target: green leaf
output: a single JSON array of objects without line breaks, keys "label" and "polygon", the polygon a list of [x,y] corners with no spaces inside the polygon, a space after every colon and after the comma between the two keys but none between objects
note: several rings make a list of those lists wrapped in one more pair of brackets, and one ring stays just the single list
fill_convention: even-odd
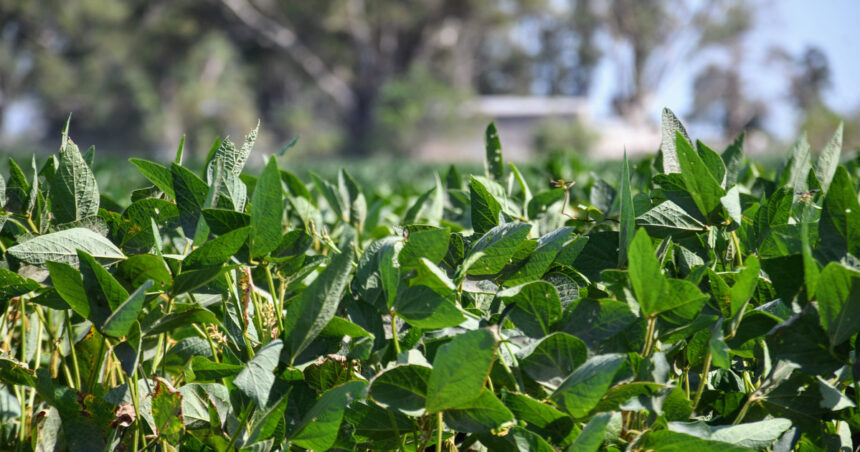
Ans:
[{"label": "green leaf", "polygon": [[758,259],[753,255],[749,255],[744,262],[744,268],[736,275],[734,285],[730,288],[731,306],[731,317],[733,317],[739,312],[741,308],[753,295],[757,287],[760,268],[760,264]]},{"label": "green leaf", "polygon": [[141,173],[145,177],[163,192],[171,198],[176,198],[173,186],[173,177],[170,169],[157,163],[142,159],[132,158],[128,160],[136,166]]},{"label": "green leaf", "polygon": [[339,191],[331,183],[312,172],[308,172],[317,190],[322,193],[328,204],[338,218],[345,222],[349,222],[349,206],[345,204],[344,200],[340,198]]},{"label": "green leaf", "polygon": [[[289,401],[289,397],[283,396],[279,402],[275,404],[261,415],[259,420],[255,425],[251,433],[251,438],[247,444],[254,444],[272,438],[284,424],[284,415]],[[281,432],[281,437],[284,435]]]},{"label": "green leaf", "polygon": [[846,252],[856,256],[860,256],[860,204],[857,197],[857,192],[846,169],[840,166],[836,171],[831,186],[825,197],[821,217],[818,227],[821,240],[821,247],[832,259],[840,259]]},{"label": "green leaf", "polygon": [[305,412],[304,416],[290,437],[291,442],[297,446],[312,450],[327,450],[334,446],[346,407],[354,400],[360,397],[367,384],[363,381],[351,381],[325,392],[310,409]]},{"label": "green leaf", "polygon": [[556,332],[546,336],[536,343],[521,352],[526,357],[520,359],[520,364],[523,370],[537,382],[552,384],[556,386],[587,360],[588,350],[584,342],[575,336],[562,332]]},{"label": "green leaf", "polygon": [[50,273],[52,284],[58,293],[74,312],[84,318],[88,318],[90,309],[86,291],[84,288],[82,277],[79,271],[67,264],[56,262],[47,262],[47,267]]},{"label": "green leaf", "polygon": [[160,438],[164,440],[169,444],[177,444],[184,432],[182,405],[182,395],[173,388],[168,386],[162,379],[156,379],[156,384],[155,389],[152,395],[151,406],[153,419],[155,423],[156,431]]},{"label": "green leaf", "polygon": [[711,326],[711,336],[708,343],[714,366],[723,369],[731,369],[731,360],[729,348],[725,342],[722,328],[723,320],[721,317],[716,323]]},{"label": "green leaf", "polygon": [[396,314],[412,326],[423,329],[437,329],[450,327],[458,325],[467,320],[455,303],[441,296],[428,287],[419,285],[406,288],[398,293],[398,298],[394,306]]},{"label": "green leaf", "polygon": [[38,283],[30,279],[26,279],[13,272],[6,269],[0,268],[0,299],[4,300],[8,300],[16,296],[22,295],[38,289],[42,286]]},{"label": "green leaf", "polygon": [[[0,177],[0,208],[4,207],[6,203],[7,198],[6,197],[6,184],[5,180],[1,174]],[[3,226],[1,225],[0,225],[1,228]]]},{"label": "green leaf", "polygon": [[17,385],[35,387],[36,385],[36,381],[34,377],[34,372],[23,363],[14,359],[3,357],[5,358],[0,358],[0,380],[7,385]]},{"label": "green leaf", "polygon": [[523,451],[534,452],[553,452],[556,450],[549,444],[538,434],[523,427],[516,425],[507,430],[505,436],[499,436],[502,432],[495,434],[491,432],[477,435],[482,445],[486,446],[487,450],[503,452],[519,452]]},{"label": "green leaf", "polygon": [[705,164],[684,136],[679,132],[676,137],[676,147],[682,176],[688,192],[704,217],[707,218],[710,212],[720,205],[720,199],[726,195],[725,191],[711,173]]},{"label": "green leaf", "polygon": [[687,423],[673,422],[669,424],[670,430],[694,436],[703,439],[722,442],[741,447],[747,447],[757,450],[768,448],[787,430],[792,427],[791,420],[783,418],[775,418],[755,422],[733,425],[722,425],[712,426],[702,422]]},{"label": "green leaf", "polygon": [[860,330],[860,272],[836,262],[830,262],[821,273],[816,287],[821,325],[827,333],[830,340],[831,347],[835,347],[848,339]]},{"label": "green leaf", "polygon": [[211,361],[205,357],[201,356],[194,356],[191,360],[191,369],[194,381],[215,381],[220,379],[233,377],[240,373],[246,367],[241,365],[225,363],[219,363]]},{"label": "green leaf", "polygon": [[743,221],[742,216],[742,208],[740,198],[740,192],[737,186],[735,186],[726,191],[726,195],[719,200],[730,218],[736,223],[740,225]]},{"label": "green leaf", "polygon": [[201,213],[213,233],[217,235],[223,235],[233,230],[245,227],[250,225],[250,215],[226,209],[202,209]]},{"label": "green leaf", "polygon": [[512,173],[519,187],[522,194],[523,202],[522,208],[525,212],[529,203],[532,198],[532,194],[528,184],[525,178],[521,173],[517,167],[513,162],[508,162]]},{"label": "green leaf", "polygon": [[676,148],[677,144],[676,135],[681,135],[688,143],[690,139],[684,127],[672,111],[665,107],[662,112],[662,118],[661,133],[662,137],[660,149],[662,154],[663,170],[664,174],[675,173],[682,173],[682,168],[679,162],[679,154]]},{"label": "green leaf", "polygon": [[163,259],[155,255],[147,254],[139,254],[130,257],[122,262],[118,265],[116,274],[119,279],[128,282],[135,287],[142,285],[147,280],[152,280],[154,290],[162,290],[168,287],[172,284],[172,277],[169,269]]},{"label": "green leaf", "polygon": [[722,187],[726,187],[725,183],[726,169],[724,162],[716,152],[697,139],[696,144],[696,151],[710,173],[713,177]]},{"label": "green leaf", "polygon": [[179,210],[180,216],[180,222],[185,236],[189,238],[194,238],[198,228],[198,223],[200,219],[201,211],[204,206],[209,187],[202,179],[189,170],[174,163],[170,167],[173,188],[175,193],[176,204]]},{"label": "green leaf", "polygon": [[484,253],[471,267],[467,272],[468,275],[479,276],[492,275],[497,273],[503,269],[528,235],[532,226],[527,223],[508,223],[493,228],[488,231],[474,244],[469,252],[469,257],[478,253]]},{"label": "green leaf", "polygon": [[433,368],[428,383],[426,410],[431,413],[467,406],[472,401],[480,397],[485,380],[488,376],[494,359],[496,348],[495,334],[487,329],[478,329],[457,335],[449,342],[441,346],[437,352],[433,362]]},{"label": "green leaf", "polygon": [[637,317],[631,310],[627,303],[610,299],[582,299],[573,310],[568,312],[560,323],[560,330],[577,336],[588,344],[592,344],[612,337],[628,328],[636,321]]},{"label": "green leaf", "polygon": [[653,450],[663,452],[687,452],[694,450],[697,452],[750,452],[754,449],[732,445],[725,442],[701,439],[687,434],[674,432],[666,430],[649,432],[643,441],[637,445],[644,450]]},{"label": "green leaf", "polygon": [[798,192],[804,192],[808,191],[807,177],[812,167],[810,156],[810,146],[808,142],[806,133],[805,131],[792,147],[789,170],[787,179],[784,185],[792,188]]},{"label": "green leaf", "polygon": [[636,225],[642,227],[647,231],[649,235],[660,238],[670,237],[677,238],[685,237],[707,231],[707,227],[695,217],[691,215],[680,206],[671,200],[667,200],[659,204],[641,215],[635,219]]},{"label": "green leaf", "polygon": [[644,229],[639,229],[630,245],[629,254],[629,274],[636,298],[644,315],[649,316],[671,309],[671,300],[662,299],[666,284],[665,279],[660,270],[660,265],[651,246],[651,241]]},{"label": "green leaf", "polygon": [[218,147],[207,166],[210,177],[214,167],[220,162],[224,169],[235,175],[241,174],[243,168],[252,150],[258,134],[260,124],[258,120],[257,126],[248,133],[241,147],[237,150],[234,144],[228,139],[223,140]]},{"label": "green leaf", "polygon": [[559,407],[574,417],[579,418],[586,416],[608,390],[616,373],[621,367],[625,359],[623,355],[617,354],[606,354],[595,356],[589,359],[572,373],[550,397]]},{"label": "green leaf", "polygon": [[496,295],[507,305],[513,305],[510,317],[516,326],[529,336],[539,338],[546,336],[552,331],[552,327],[561,318],[561,302],[556,289],[551,283],[544,281],[535,281],[501,291]]},{"label": "green leaf", "polygon": [[567,242],[574,229],[571,227],[562,227],[539,238],[537,247],[529,256],[524,264],[513,274],[505,280],[504,284],[508,286],[513,286],[537,280],[543,277]]},{"label": "green leaf", "polygon": [[116,310],[129,296],[127,292],[111,274],[105,269],[91,256],[79,249],[78,254],[81,263],[80,267],[83,283],[83,287],[86,292],[89,305],[88,319],[96,325],[104,325],[110,314]]},{"label": "green leaf", "polygon": [[269,394],[275,381],[275,376],[273,372],[278,365],[280,354],[283,347],[283,342],[279,339],[271,342],[259,350],[243,370],[233,379],[233,384],[244,394],[256,403],[258,408],[262,408],[266,407],[269,398]]},{"label": "green leaf", "polygon": [[499,434],[516,424],[515,418],[509,409],[488,389],[483,389],[477,398],[456,408],[444,411],[445,424],[456,431],[467,433],[488,433]]},{"label": "green leaf", "polygon": [[841,155],[843,138],[843,129],[844,124],[841,121],[831,139],[822,151],[814,167],[814,172],[823,192],[827,193],[839,163]]},{"label": "green leaf", "polygon": [[284,207],[283,198],[283,191],[277,162],[273,156],[269,160],[258,181],[253,193],[251,203],[251,222],[250,245],[251,257],[258,257],[263,256],[276,248],[280,242],[283,234],[282,220]]},{"label": "green leaf", "polygon": [[486,151],[484,163],[485,165],[485,173],[487,178],[500,182],[504,180],[504,168],[502,156],[502,151],[498,133],[492,121],[487,127],[485,133],[485,145]]},{"label": "green leaf", "polygon": [[528,218],[533,219],[537,217],[539,213],[544,212],[553,204],[563,199],[565,191],[563,188],[556,188],[545,191],[535,194],[527,204],[527,209]]},{"label": "green leaf", "polygon": [[61,149],[59,153],[59,164],[56,174],[50,180],[51,187],[50,196],[53,214],[57,223],[66,223],[97,215],[99,204],[99,191],[97,183],[92,171],[84,160],[75,144],[69,140]]},{"label": "green leaf", "polygon": [[558,410],[549,404],[541,402],[523,394],[514,393],[502,390],[502,400],[519,421],[526,422],[531,430],[535,430],[543,436],[555,443],[560,443],[575,432],[573,428],[573,419]]},{"label": "green leaf", "polygon": [[400,267],[403,271],[407,271],[417,268],[419,264],[419,259],[424,258],[428,259],[432,263],[437,264],[444,258],[447,252],[450,238],[450,233],[449,229],[430,228],[426,229],[410,230],[404,246],[400,251],[397,257]]},{"label": "green leaf", "polygon": [[431,372],[429,367],[408,364],[395,366],[378,374],[370,381],[369,398],[384,408],[395,410],[410,416],[420,416],[424,414],[427,394],[427,387]]},{"label": "green leaf", "polygon": [[202,308],[195,307],[184,311],[171,313],[158,318],[156,321],[144,328],[143,333],[147,336],[152,336],[178,328],[195,324],[205,325],[210,323],[214,324],[218,324],[218,319],[212,312]]},{"label": "green leaf", "polygon": [[703,304],[708,300],[709,296],[702,293],[700,289],[693,283],[687,280],[673,279],[665,279],[664,291],[659,306],[660,311],[664,314],[664,318],[671,321],[674,319],[675,323],[682,322],[688,322],[694,319],[701,311]]},{"label": "green leaf", "polygon": [[470,182],[471,225],[475,233],[484,233],[499,225],[499,215],[502,210],[501,204],[486,186],[489,181],[479,177],[472,176]]},{"label": "green leaf", "polygon": [[177,295],[192,291],[208,283],[223,273],[236,268],[236,266],[226,266],[220,264],[214,266],[202,267],[191,269],[186,269],[179,273],[174,280],[172,291],[173,295]]},{"label": "green leaf", "polygon": [[726,173],[725,188],[729,188],[735,186],[737,182],[737,179],[742,168],[744,156],[743,151],[743,143],[745,134],[742,132],[726,149],[721,156],[726,169]]},{"label": "green leaf", "polygon": [[587,423],[585,427],[568,450],[573,451],[594,452],[598,451],[603,442],[606,428],[612,416],[612,413],[602,413],[595,416]]},{"label": "green leaf", "polygon": [[341,254],[335,255],[324,270],[317,277],[291,304],[284,321],[285,348],[291,362],[306,348],[333,317],[349,283],[354,252],[351,244],[345,243],[341,248]]},{"label": "green leaf", "polygon": [[137,289],[120,305],[114,310],[101,327],[101,332],[107,336],[120,338],[126,336],[141,312],[146,293],[144,293],[152,287],[153,283],[151,280],[146,282]]},{"label": "green leaf", "polygon": [[79,263],[77,252],[79,248],[103,263],[110,263],[125,259],[125,255],[111,242],[106,238],[89,229],[83,228],[72,228],[35,237],[27,241],[11,247],[6,251],[11,255],[26,263],[34,265],[44,265],[49,261],[66,263],[76,267]]},{"label": "green leaf", "polygon": [[443,270],[425,258],[421,258],[416,269],[416,276],[410,280],[410,285],[422,285],[430,288],[437,293],[444,296],[450,295],[456,288],[453,282]]},{"label": "green leaf", "polygon": [[207,242],[202,246],[194,250],[183,259],[183,269],[192,269],[201,267],[214,266],[220,265],[229,261],[232,256],[238,252],[245,243],[248,237],[250,231],[250,227],[244,227],[229,232]]},{"label": "green leaf", "polygon": [[[801,225],[801,247],[803,263],[804,280],[807,294],[807,299],[813,299],[816,292],[816,287],[820,274],[820,270],[817,262],[813,257],[809,234],[810,224],[804,221]],[[804,212],[808,214],[809,207],[807,207]]]},{"label": "green leaf", "polygon": [[153,198],[146,198],[134,202],[123,212],[122,217],[118,225],[120,232],[120,246],[131,253],[138,252],[148,252],[156,242],[151,229],[151,224],[154,223],[166,229],[173,229],[179,224],[180,216],[179,209],[171,202],[165,200]]},{"label": "green leaf", "polygon": [[338,175],[338,184],[341,200],[342,198],[349,209],[349,220],[351,225],[359,231],[363,230],[364,225],[367,215],[367,203],[364,194],[356,181],[349,174],[345,169],[341,169]]},{"label": "green leaf", "polygon": [[64,386],[53,387],[51,399],[61,418],[66,443],[70,450],[87,451],[106,450],[108,443],[108,437],[113,428],[111,424],[115,419],[114,411],[115,407],[100,397],[90,394],[79,392]]},{"label": "green leaf", "polygon": [[819,376],[816,376],[819,386],[819,391],[821,395],[821,400],[820,404],[822,408],[828,409],[832,411],[838,411],[847,408],[855,408],[855,403],[838,389]]},{"label": "green leaf", "polygon": [[635,217],[630,185],[629,165],[625,149],[622,167],[620,194],[619,241],[619,258],[618,264],[621,268],[627,261],[627,251],[635,232]]},{"label": "green leaf", "polygon": [[671,421],[677,421],[686,420],[689,418],[693,411],[692,403],[686,395],[684,390],[679,383],[672,389],[663,401],[663,412],[667,419]]}]

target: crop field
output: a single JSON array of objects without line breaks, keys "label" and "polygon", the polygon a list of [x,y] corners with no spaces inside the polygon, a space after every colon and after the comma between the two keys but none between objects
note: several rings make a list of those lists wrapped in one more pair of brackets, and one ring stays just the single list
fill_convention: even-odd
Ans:
[{"label": "crop field", "polygon": [[813,149],[801,135],[778,170],[767,169],[744,155],[742,135],[723,151],[692,140],[673,113],[665,109],[659,153],[598,171],[560,159],[522,169],[505,163],[496,126],[487,127],[485,168],[467,172],[453,165],[419,180],[391,168],[359,182],[344,169],[331,178],[282,168],[276,154],[261,168],[244,171],[247,160],[261,161],[254,129],[240,142],[216,140],[201,169],[184,167],[182,143],[171,163],[132,158],[126,165],[148,182],[133,187],[114,176],[111,189],[128,201],[112,200],[91,168],[99,157],[70,140],[68,123],[57,155],[10,164],[0,188],[0,451],[269,451],[273,450],[536,451],[851,451],[860,443],[860,202],[860,155],[842,148],[842,126],[823,149]]}]

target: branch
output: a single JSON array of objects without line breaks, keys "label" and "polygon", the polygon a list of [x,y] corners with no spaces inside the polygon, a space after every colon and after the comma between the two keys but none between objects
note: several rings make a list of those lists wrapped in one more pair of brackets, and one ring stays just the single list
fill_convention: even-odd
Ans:
[{"label": "branch", "polygon": [[334,99],[340,107],[348,110],[356,104],[356,97],[353,91],[345,81],[333,73],[317,55],[298,41],[295,33],[288,27],[264,15],[253,6],[249,0],[221,0],[224,5],[233,12],[238,19],[247,27],[283,51],[307,73],[313,79],[320,89]]}]

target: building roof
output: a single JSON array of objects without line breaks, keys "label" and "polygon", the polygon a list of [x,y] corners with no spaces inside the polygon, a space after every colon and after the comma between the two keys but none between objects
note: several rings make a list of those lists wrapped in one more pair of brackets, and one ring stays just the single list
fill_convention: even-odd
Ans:
[{"label": "building roof", "polygon": [[485,95],[466,102],[463,107],[465,114],[478,114],[498,118],[546,117],[551,116],[588,116],[588,101],[587,97],[569,96],[519,96],[497,95]]}]

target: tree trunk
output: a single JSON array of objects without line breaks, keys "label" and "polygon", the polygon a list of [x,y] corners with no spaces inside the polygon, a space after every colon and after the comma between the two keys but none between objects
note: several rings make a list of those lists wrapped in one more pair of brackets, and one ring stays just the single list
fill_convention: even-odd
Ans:
[{"label": "tree trunk", "polygon": [[346,117],[346,128],[347,136],[341,148],[341,154],[350,156],[367,157],[373,153],[373,137],[375,129],[375,114],[374,109],[377,98],[376,94],[377,90],[373,89],[373,94],[366,92],[358,93],[354,107],[347,112]]}]

